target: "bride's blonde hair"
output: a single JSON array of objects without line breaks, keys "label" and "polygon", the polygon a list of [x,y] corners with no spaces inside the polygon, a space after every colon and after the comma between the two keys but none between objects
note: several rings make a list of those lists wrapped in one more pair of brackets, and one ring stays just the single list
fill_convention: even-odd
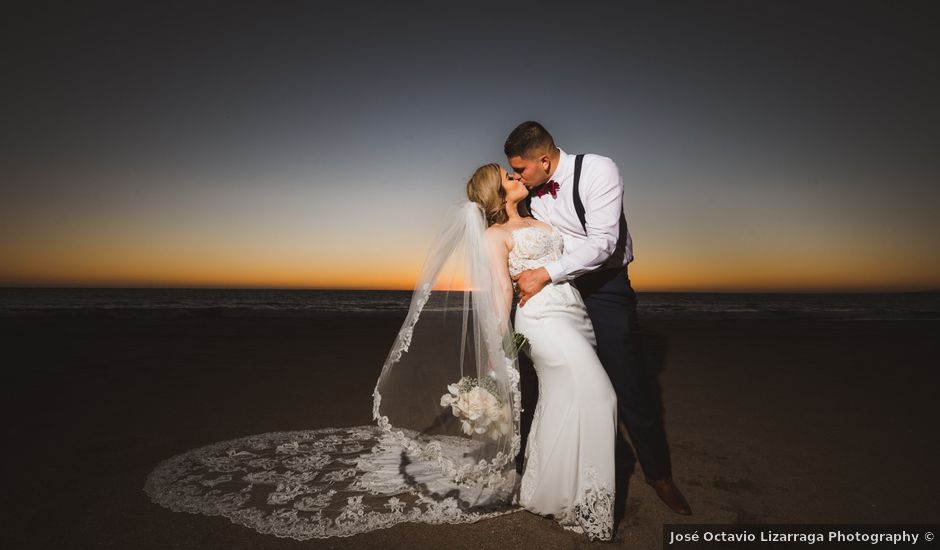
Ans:
[{"label": "bride's blonde hair", "polygon": [[505,208],[505,192],[501,183],[500,169],[498,164],[493,163],[480,166],[471,177],[466,186],[467,194],[469,200],[478,204],[483,210],[488,227],[492,225],[505,223],[508,219]]}]

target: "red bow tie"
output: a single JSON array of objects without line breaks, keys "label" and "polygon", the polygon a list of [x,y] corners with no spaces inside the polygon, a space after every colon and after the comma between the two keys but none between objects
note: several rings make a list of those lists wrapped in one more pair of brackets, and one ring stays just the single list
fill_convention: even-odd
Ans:
[{"label": "red bow tie", "polygon": [[559,188],[559,183],[553,180],[551,180],[535,189],[535,197],[541,197],[546,194],[550,193],[553,199],[557,198],[557,192]]}]

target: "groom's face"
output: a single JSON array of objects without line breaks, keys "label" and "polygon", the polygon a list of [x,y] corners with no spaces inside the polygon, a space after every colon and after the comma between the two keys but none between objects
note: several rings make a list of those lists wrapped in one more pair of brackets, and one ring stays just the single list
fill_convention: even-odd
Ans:
[{"label": "groom's face", "polygon": [[508,158],[508,161],[515,174],[516,178],[528,188],[531,189],[547,182],[549,177],[550,157],[546,154],[539,154],[529,157],[516,156]]}]

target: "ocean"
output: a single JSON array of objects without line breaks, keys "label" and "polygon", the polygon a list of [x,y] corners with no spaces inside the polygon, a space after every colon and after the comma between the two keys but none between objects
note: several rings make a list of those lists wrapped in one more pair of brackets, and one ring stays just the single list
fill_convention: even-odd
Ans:
[{"label": "ocean", "polygon": [[[307,315],[328,313],[351,314],[387,313],[405,315],[411,302],[412,291],[260,289],[90,288],[0,287],[0,316],[94,314],[117,317],[158,316],[162,317],[221,316]],[[855,320],[940,320],[940,292],[884,293],[688,293],[638,292],[638,314],[643,318],[691,319],[732,318],[821,318]]]}]

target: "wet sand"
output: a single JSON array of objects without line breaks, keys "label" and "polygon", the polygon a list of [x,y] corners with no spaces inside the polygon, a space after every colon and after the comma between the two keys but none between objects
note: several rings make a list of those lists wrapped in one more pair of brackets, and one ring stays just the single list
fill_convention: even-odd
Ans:
[{"label": "wet sand", "polygon": [[[183,318],[147,316],[110,317],[102,314],[43,314],[0,318],[8,400],[6,424],[11,536],[10,548],[227,548],[573,548],[602,545],[561,529],[553,521],[522,512],[470,525],[446,526],[408,524],[348,538],[299,541],[262,535],[222,518],[173,512],[150,502],[142,487],[147,475],[159,461],[199,446],[257,433],[371,423],[371,391],[403,314],[226,317],[216,314]],[[695,515],[679,517],[661,504],[627,454],[620,460],[619,521],[615,544],[633,548],[660,548],[663,523],[928,523],[940,517],[936,395],[940,383],[938,321],[735,320],[644,320],[644,355],[658,375],[676,480],[690,501]]]}]

